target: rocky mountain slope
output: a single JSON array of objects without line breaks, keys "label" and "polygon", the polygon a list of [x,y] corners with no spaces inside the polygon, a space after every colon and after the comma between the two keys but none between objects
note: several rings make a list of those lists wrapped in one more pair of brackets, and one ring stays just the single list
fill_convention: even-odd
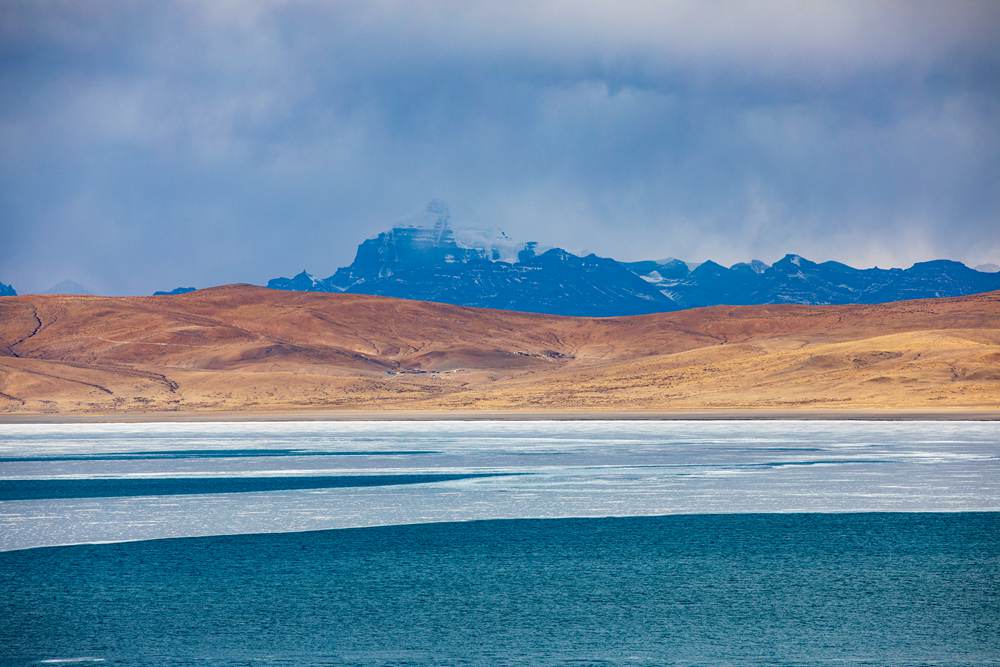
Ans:
[{"label": "rocky mountain slope", "polygon": [[433,201],[422,214],[360,244],[354,262],[326,278],[317,278],[305,271],[291,278],[273,278],[266,286],[279,290],[369,294],[470,306],[577,316],[616,316],[664,312],[709,305],[880,303],[910,299],[956,296],[1000,289],[1000,273],[977,271],[957,262],[942,260],[918,263],[908,269],[858,269],[836,262],[815,263],[792,253],[771,265],[757,260],[726,267],[709,260],[693,268],[681,260],[622,262],[592,254],[582,257],[560,248],[541,248],[533,242],[517,243],[498,230],[482,231],[457,228],[446,205]]}]

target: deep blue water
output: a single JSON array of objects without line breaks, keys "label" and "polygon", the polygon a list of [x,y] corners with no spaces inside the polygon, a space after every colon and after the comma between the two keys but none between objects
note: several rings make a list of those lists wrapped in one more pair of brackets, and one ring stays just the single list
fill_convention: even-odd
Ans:
[{"label": "deep blue water", "polygon": [[1000,664],[1000,513],[872,513],[868,514],[762,514],[467,522],[314,532],[211,537],[34,549],[0,554],[0,663],[18,665],[44,659],[94,657],[121,665],[506,664],[718,664],[723,663]]},{"label": "deep blue water", "polygon": [[333,488],[370,487],[432,483],[495,476],[491,474],[455,474],[334,475],[316,476],[220,477],[122,478],[43,479],[0,479],[0,501],[128,497],[234,493]]}]

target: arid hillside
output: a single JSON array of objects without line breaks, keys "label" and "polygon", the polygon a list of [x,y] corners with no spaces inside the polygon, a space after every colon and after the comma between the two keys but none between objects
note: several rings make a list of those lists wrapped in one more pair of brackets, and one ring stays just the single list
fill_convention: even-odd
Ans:
[{"label": "arid hillside", "polygon": [[0,298],[0,413],[119,413],[169,411],[402,410],[568,410],[601,411],[877,409],[903,410],[1000,409],[1000,292],[958,298],[913,301],[871,306],[783,306],[717,307],[628,318],[592,319],[532,315],[367,296],[282,292],[247,286],[228,286],[168,297],[25,296]]}]

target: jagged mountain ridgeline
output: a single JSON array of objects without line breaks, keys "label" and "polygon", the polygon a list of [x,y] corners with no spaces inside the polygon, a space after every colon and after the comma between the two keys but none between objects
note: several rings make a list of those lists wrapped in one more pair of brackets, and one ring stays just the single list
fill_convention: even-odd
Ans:
[{"label": "jagged mountain ridgeline", "polygon": [[360,244],[354,262],[322,280],[305,271],[293,277],[272,278],[266,286],[279,290],[356,293],[441,302],[458,305],[576,316],[615,316],[644,314],[713,305],[808,304],[867,304],[922,298],[958,296],[1000,289],[1000,273],[978,271],[956,261],[940,260],[918,263],[907,269],[859,269],[834,261],[817,263],[790,253],[772,265],[756,260],[727,267],[710,260],[695,266],[677,259],[624,262],[591,254],[580,256],[558,247],[544,248],[533,242],[517,242],[499,230],[476,230],[455,223],[446,204],[434,201],[420,214]]}]

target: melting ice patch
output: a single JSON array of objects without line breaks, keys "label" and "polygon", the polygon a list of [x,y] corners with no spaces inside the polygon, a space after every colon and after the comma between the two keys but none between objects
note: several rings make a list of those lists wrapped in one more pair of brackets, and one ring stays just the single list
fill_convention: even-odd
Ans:
[{"label": "melting ice patch", "polygon": [[[1000,422],[607,421],[496,422],[351,422],[45,425],[0,425],[0,481],[16,485],[67,483],[120,488],[197,487],[214,492],[195,495],[120,494],[116,497],[10,499],[0,503],[0,551],[46,545],[219,534],[290,531],[495,518],[542,518],[673,514],[686,513],[1000,510]],[[348,487],[295,488],[294,477],[384,477],[387,482]],[[428,481],[413,485],[390,484],[397,476]],[[167,480],[162,483],[114,480]]]}]

